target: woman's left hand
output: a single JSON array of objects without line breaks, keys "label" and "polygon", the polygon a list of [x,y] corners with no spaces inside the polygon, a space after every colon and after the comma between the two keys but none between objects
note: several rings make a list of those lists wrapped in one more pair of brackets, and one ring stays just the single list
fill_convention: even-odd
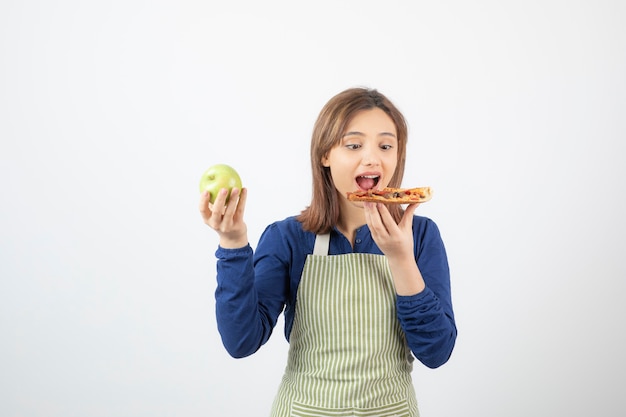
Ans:
[{"label": "woman's left hand", "polygon": [[391,214],[385,205],[378,203],[364,203],[365,217],[372,236],[377,245],[388,259],[396,290],[399,295],[411,295],[419,293],[426,287],[414,257],[414,241],[412,227],[414,213],[419,204],[412,204],[407,207],[400,222],[396,224]]},{"label": "woman's left hand", "polygon": [[364,204],[365,214],[365,218],[374,240],[384,254],[390,258],[395,258],[409,256],[413,257],[413,250],[414,244],[412,228],[414,212],[419,205],[419,203],[409,205],[406,209],[400,222],[397,225],[385,204],[368,202]]}]

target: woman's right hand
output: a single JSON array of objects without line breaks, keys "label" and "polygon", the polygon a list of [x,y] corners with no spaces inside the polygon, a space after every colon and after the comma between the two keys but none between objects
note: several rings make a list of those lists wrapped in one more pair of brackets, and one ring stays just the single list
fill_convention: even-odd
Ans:
[{"label": "woman's right hand", "polygon": [[240,248],[248,245],[247,228],[243,218],[247,193],[247,188],[238,189],[233,188],[227,205],[226,200],[228,193],[228,189],[221,189],[215,199],[214,203],[210,203],[210,193],[207,191],[201,193],[200,202],[200,212],[204,221],[208,226],[217,231],[220,238],[219,245],[224,248]]}]

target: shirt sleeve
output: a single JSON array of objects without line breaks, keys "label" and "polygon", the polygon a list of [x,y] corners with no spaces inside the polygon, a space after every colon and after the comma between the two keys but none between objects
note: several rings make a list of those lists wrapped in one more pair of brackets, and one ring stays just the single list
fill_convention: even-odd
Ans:
[{"label": "shirt sleeve", "polygon": [[262,235],[255,255],[250,245],[239,249],[227,249],[219,247],[216,252],[217,262],[216,315],[218,330],[225,348],[230,355],[236,358],[246,357],[254,353],[268,340],[283,309],[288,291],[287,269],[280,255],[285,253],[280,247],[283,241],[277,229],[271,226]]},{"label": "shirt sleeve", "polygon": [[447,362],[450,357],[456,341],[457,332],[451,300],[450,273],[445,248],[437,226],[432,220],[427,220],[423,225],[414,226],[416,243],[416,257],[418,266],[426,284],[426,288],[421,293],[410,296],[397,296],[398,317],[406,335],[408,344],[415,357],[426,366],[430,368],[436,368]]}]

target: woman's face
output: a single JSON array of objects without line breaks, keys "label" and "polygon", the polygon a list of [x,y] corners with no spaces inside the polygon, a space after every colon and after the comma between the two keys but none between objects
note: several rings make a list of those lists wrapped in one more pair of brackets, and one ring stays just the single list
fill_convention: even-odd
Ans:
[{"label": "woman's face", "polygon": [[357,112],[347,127],[347,128],[339,144],[333,148],[322,160],[323,166],[329,167],[334,185],[340,195],[347,201],[346,193],[357,190],[382,189],[388,185],[396,169],[398,156],[398,142],[396,128],[391,118],[383,110],[376,108]]}]

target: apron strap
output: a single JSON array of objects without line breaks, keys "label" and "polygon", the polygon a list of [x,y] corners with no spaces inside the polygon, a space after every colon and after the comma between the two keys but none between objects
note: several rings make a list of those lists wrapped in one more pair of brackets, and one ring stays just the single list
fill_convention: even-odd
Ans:
[{"label": "apron strap", "polygon": [[321,235],[316,235],[315,243],[313,253],[313,255],[319,255],[323,256],[328,255],[329,248],[330,234],[329,233]]}]

